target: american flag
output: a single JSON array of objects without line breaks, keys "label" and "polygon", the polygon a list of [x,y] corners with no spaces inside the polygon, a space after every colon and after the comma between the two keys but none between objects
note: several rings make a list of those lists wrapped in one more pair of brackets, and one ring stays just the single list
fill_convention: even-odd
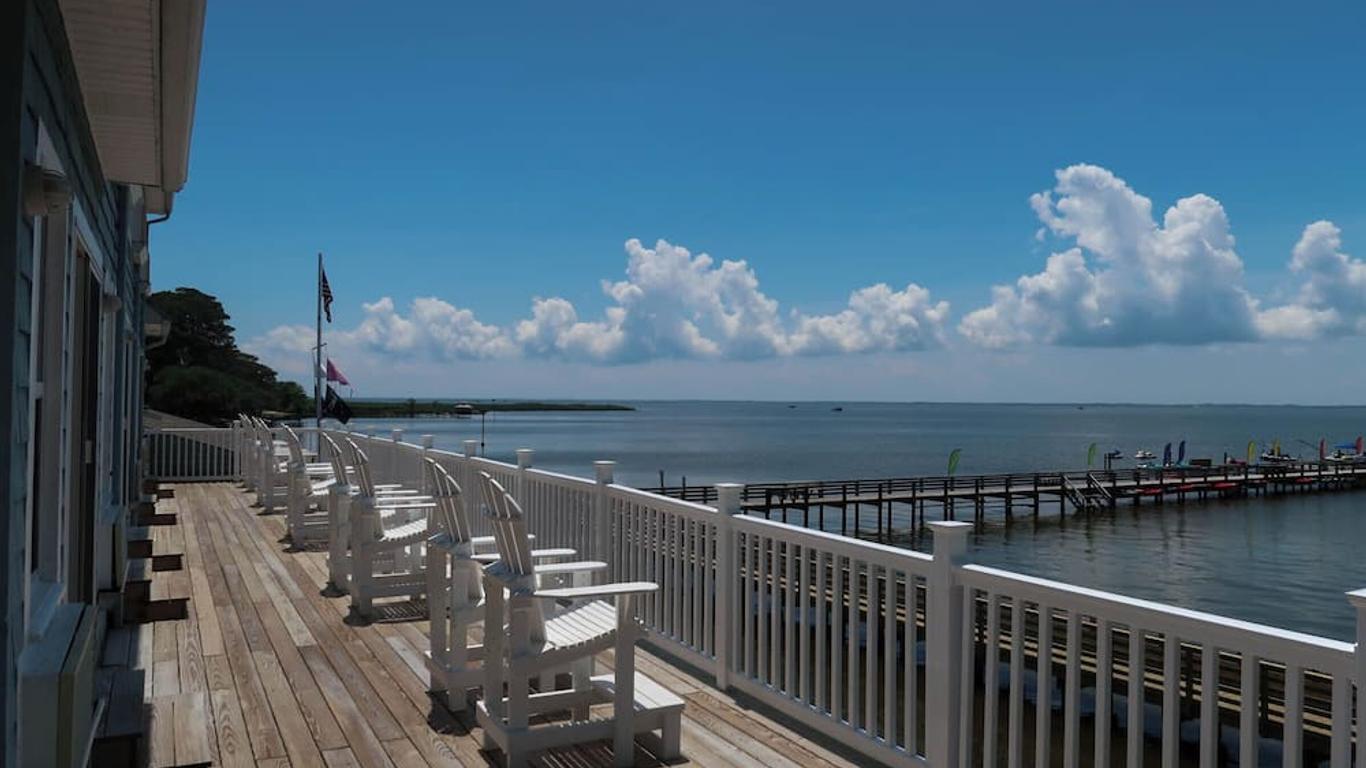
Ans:
[{"label": "american flag", "polygon": [[332,319],[330,308],[333,300],[333,295],[324,270],[320,269],[320,288],[324,313],[328,322],[331,323]]}]

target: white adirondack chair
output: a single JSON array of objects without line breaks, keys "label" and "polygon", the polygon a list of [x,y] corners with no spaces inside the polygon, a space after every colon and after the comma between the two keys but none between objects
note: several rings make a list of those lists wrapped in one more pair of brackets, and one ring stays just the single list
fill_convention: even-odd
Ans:
[{"label": "white adirondack chair", "polygon": [[337,482],[333,463],[309,463],[297,434],[287,425],[283,429],[290,455],[287,471],[289,486],[287,509],[287,537],[294,546],[301,547],[315,540],[326,540],[329,528],[328,501],[331,487]]},{"label": "white adirondack chair", "polygon": [[264,420],[257,417],[254,421],[257,434],[257,447],[259,472],[256,490],[257,501],[263,508],[263,514],[273,514],[277,504],[287,503],[290,481],[288,473],[289,448],[286,442],[275,438],[274,432]]},{"label": "white adirondack chair", "polygon": [[[634,597],[656,591],[657,585],[648,581],[550,589],[539,587],[521,507],[491,479],[485,482],[500,491],[490,510],[500,561],[485,569],[485,627],[507,627],[506,632],[485,631],[484,695],[476,710],[486,749],[499,748],[506,754],[508,768],[525,767],[530,753],[563,746],[612,739],[615,766],[634,765],[634,735],[662,732],[652,751],[664,760],[678,757],[683,700],[634,669],[634,645],[643,632],[634,616]],[[530,683],[548,669],[573,668],[573,689],[532,693]],[[614,672],[593,676],[590,665],[581,663],[610,648],[614,650]],[[544,611],[545,600],[585,600],[589,601],[548,619]],[[532,715],[569,712],[571,720],[530,725]],[[611,719],[588,720],[591,704],[612,703]]]},{"label": "white adirondack chair", "polygon": [[[359,486],[352,483],[353,470],[335,439],[326,432],[320,432],[320,444],[329,460],[334,481],[327,491],[327,531],[329,580],[322,593],[328,596],[346,595],[350,589],[351,557],[351,529],[350,502],[359,492]],[[373,484],[374,495],[385,502],[398,499],[421,500],[419,490],[404,488],[396,484]],[[394,513],[381,506],[380,515],[391,518]]]},{"label": "white adirondack chair", "polygon": [[349,504],[351,607],[353,613],[364,618],[373,617],[375,598],[402,596],[419,597],[425,594],[427,586],[424,560],[410,550],[424,545],[429,536],[428,515],[436,506],[430,496],[380,496],[372,481],[368,457],[354,441],[347,439],[357,486]]},{"label": "white adirondack chair", "polygon": [[[470,628],[483,620],[482,567],[498,561],[494,536],[475,537],[460,485],[436,460],[428,458],[425,464],[428,486],[437,505],[431,519],[432,534],[427,546],[428,601],[430,618],[430,653],[428,661],[431,691],[444,693],[447,706],[453,711],[464,711],[468,691],[482,684],[483,646],[470,641]],[[531,549],[530,556],[538,562],[538,576],[570,576],[576,585],[587,584],[593,572],[605,571],[607,564],[602,562],[551,562],[576,555],[576,551],[568,548]],[[548,689],[552,676],[546,675],[541,689]]]}]

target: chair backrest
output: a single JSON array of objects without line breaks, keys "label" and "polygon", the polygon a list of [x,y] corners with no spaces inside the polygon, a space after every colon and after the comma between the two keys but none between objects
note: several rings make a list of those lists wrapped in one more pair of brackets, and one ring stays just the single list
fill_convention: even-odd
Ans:
[{"label": "chair backrest", "polygon": [[530,552],[530,542],[525,520],[521,507],[512,496],[503,489],[501,485],[486,472],[480,472],[480,477],[485,489],[485,498],[488,503],[488,511],[500,557],[508,576],[512,578],[534,576],[534,567]]},{"label": "chair backrest", "polygon": [[469,544],[472,538],[472,527],[463,505],[462,489],[445,467],[441,466],[435,459],[427,458],[425,464],[429,491],[436,502],[436,514],[433,521],[452,537],[452,542],[458,545]]},{"label": "chair backrest", "polygon": [[364,451],[350,438],[345,438],[351,453],[353,471],[357,479],[359,495],[366,497],[374,497],[376,494],[368,462],[368,458]]},{"label": "chair backrest", "polygon": [[346,467],[346,459],[336,441],[325,432],[319,431],[320,447],[325,447],[329,461],[332,465],[333,475],[337,483],[344,486],[348,483]]},{"label": "chair backrest", "polygon": [[289,450],[291,463],[295,465],[297,469],[302,470],[306,463],[303,454],[300,439],[293,429],[287,425],[283,427],[286,442]]}]

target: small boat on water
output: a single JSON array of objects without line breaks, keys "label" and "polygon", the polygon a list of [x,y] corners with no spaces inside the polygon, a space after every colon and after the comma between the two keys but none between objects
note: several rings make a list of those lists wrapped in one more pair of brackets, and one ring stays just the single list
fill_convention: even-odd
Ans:
[{"label": "small boat on water", "polygon": [[1141,461],[1148,461],[1156,458],[1156,454],[1151,451],[1145,449],[1141,449],[1135,452],[1133,459]]},{"label": "small boat on water", "polygon": [[1321,456],[1326,463],[1345,465],[1366,464],[1366,451],[1363,451],[1363,438],[1359,436],[1354,443],[1346,443],[1337,445],[1332,453]]},{"label": "small boat on water", "polygon": [[1262,463],[1271,464],[1292,464],[1297,463],[1301,460],[1297,457],[1277,452],[1269,451],[1264,451],[1260,456]]}]

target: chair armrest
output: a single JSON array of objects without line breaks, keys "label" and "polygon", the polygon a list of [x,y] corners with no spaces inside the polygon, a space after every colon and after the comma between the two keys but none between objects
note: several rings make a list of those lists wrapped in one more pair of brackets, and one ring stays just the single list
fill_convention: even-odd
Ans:
[{"label": "chair armrest", "polygon": [[374,507],[380,510],[396,510],[400,509],[407,510],[434,509],[437,506],[434,501],[415,499],[389,500],[376,500]]},{"label": "chair armrest", "polygon": [[555,558],[574,557],[578,554],[576,550],[571,548],[544,548],[542,549],[530,549],[530,555],[534,558]]},{"label": "chair armrest", "polygon": [[573,599],[607,597],[650,593],[658,590],[658,585],[652,582],[622,582],[595,586],[548,589],[538,589],[531,593],[531,597],[557,599]]},{"label": "chair armrest", "polygon": [[598,561],[579,561],[558,563],[538,564],[534,568],[536,575],[557,575],[577,573],[602,571],[607,569],[607,563]]}]

